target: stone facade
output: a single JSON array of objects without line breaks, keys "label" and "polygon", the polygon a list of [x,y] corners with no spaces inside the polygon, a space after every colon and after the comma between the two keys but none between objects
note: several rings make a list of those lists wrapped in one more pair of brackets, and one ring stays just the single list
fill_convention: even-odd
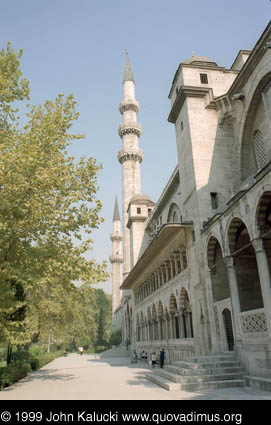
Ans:
[{"label": "stone facade", "polygon": [[[157,203],[151,206],[148,214],[143,214],[140,226],[133,226],[128,216],[132,212],[134,192],[130,194],[124,218],[130,238],[132,226],[133,232],[129,247],[136,253],[120,289],[131,292],[122,301],[124,338],[128,336],[136,350],[157,351],[165,347],[170,362],[194,355],[233,350],[249,374],[271,379],[271,281],[270,277],[271,257],[271,31],[269,24],[251,52],[240,50],[231,68],[226,70],[207,57],[193,56],[180,64],[174,77],[169,95],[171,108],[168,119],[176,127],[177,166]],[[131,243],[136,240],[136,250]],[[140,208],[140,199],[135,207]]]}]

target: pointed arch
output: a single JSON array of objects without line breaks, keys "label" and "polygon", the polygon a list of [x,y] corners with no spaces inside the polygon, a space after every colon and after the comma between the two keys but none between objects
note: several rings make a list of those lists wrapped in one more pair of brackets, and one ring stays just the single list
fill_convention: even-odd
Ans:
[{"label": "pointed arch", "polygon": [[239,218],[233,218],[228,229],[228,237],[230,253],[234,256],[234,263],[236,276],[237,280],[241,311],[245,311],[262,308],[263,306],[263,302],[257,262],[255,253],[246,224]]},{"label": "pointed arch", "polygon": [[181,217],[179,208],[176,203],[172,203],[170,206],[167,219],[167,222],[171,222],[176,223],[181,221]]}]

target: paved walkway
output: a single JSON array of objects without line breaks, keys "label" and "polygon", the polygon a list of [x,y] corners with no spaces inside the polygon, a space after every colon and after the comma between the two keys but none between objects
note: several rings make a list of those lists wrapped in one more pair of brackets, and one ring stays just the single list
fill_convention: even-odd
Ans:
[{"label": "paved walkway", "polygon": [[168,392],[145,379],[144,373],[151,368],[145,363],[131,364],[128,358],[100,358],[94,355],[86,355],[70,354],[69,356],[56,359],[38,371],[31,374],[16,384],[0,392],[0,400],[245,400],[271,400],[271,393],[249,387],[199,391],[186,391]]}]

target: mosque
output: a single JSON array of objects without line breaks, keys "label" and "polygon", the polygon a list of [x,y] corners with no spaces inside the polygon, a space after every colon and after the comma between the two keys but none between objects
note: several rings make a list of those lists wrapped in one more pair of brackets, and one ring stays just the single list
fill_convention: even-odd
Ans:
[{"label": "mosque", "polygon": [[271,27],[269,23],[252,51],[240,50],[229,70],[209,58],[195,55],[181,62],[174,76],[169,93],[170,107],[168,121],[176,126],[177,164],[157,203],[141,191],[140,166],[144,155],[138,144],[142,129],[137,120],[139,104],[135,96],[135,80],[127,53],[123,84],[123,98],[118,108],[123,118],[118,131],[123,146],[118,153],[118,159],[122,167],[122,201],[121,216],[116,198],[113,217],[112,248],[112,276],[113,330],[122,329],[123,342],[128,338],[134,350],[151,352],[166,348],[168,363],[180,362],[196,356],[208,356],[217,353],[232,354],[245,371],[246,375],[260,385],[268,380],[271,388],[271,130]]}]

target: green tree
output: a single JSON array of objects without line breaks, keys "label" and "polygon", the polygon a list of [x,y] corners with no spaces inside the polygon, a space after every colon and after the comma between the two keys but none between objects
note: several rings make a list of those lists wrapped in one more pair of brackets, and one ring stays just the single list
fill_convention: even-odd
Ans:
[{"label": "green tree", "polygon": [[96,301],[98,309],[97,310],[97,321],[98,325],[97,334],[96,346],[104,346],[108,345],[110,338],[111,333],[112,317],[112,306],[111,297],[103,292],[105,291],[100,289],[96,289]]},{"label": "green tree", "polygon": [[[0,191],[1,195],[0,214],[0,327],[6,338],[11,344],[31,342],[32,337],[49,327],[53,321],[55,328],[59,327],[68,314],[75,314],[70,296],[74,291],[73,282],[80,281],[86,286],[104,280],[108,277],[105,263],[99,265],[94,259],[88,260],[85,254],[92,248],[91,231],[98,227],[102,220],[100,216],[101,202],[96,198],[97,186],[97,177],[100,167],[94,158],[86,159],[82,158],[77,162],[66,152],[72,141],[82,139],[82,135],[70,133],[73,122],[79,117],[72,94],[66,97],[59,95],[54,102],[47,100],[43,106],[28,106],[27,123],[21,130],[14,102],[29,98],[28,82],[22,78],[19,62],[22,52],[16,54],[9,45],[1,51],[0,60]],[[27,306],[25,319],[20,322],[20,332],[12,333],[5,318],[10,307],[10,290],[7,285],[11,281],[20,282]],[[22,301],[16,298],[12,299],[14,312],[20,308]],[[33,325],[31,317],[37,317],[37,322]],[[38,309],[45,314],[42,320]],[[86,236],[82,241],[82,230]]]}]

